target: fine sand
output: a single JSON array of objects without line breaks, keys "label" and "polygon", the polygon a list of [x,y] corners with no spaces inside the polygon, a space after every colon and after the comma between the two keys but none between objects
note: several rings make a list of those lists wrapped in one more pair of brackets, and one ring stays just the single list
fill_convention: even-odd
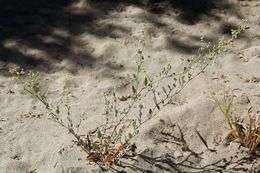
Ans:
[{"label": "fine sand", "polygon": [[[70,89],[73,96],[70,100],[74,119],[78,119],[81,112],[87,111],[87,118],[82,124],[82,133],[92,129],[103,123],[104,113],[104,105],[102,93],[111,90],[115,85],[122,86],[129,81],[131,74],[136,70],[136,51],[139,47],[138,40],[141,35],[141,31],[145,26],[145,40],[147,44],[144,50],[145,60],[145,67],[149,73],[156,75],[169,60],[173,58],[173,67],[177,69],[181,67],[181,58],[185,58],[197,53],[200,43],[200,37],[205,35],[205,40],[215,43],[222,37],[229,38],[231,29],[244,18],[249,20],[248,28],[238,39],[235,47],[211,66],[202,74],[191,82],[176,98],[175,103],[162,110],[160,114],[141,128],[139,136],[135,139],[137,148],[137,155],[127,159],[123,159],[120,166],[114,166],[109,172],[244,172],[260,172],[260,159],[256,156],[249,155],[246,148],[240,147],[235,141],[225,146],[225,139],[230,131],[223,115],[211,99],[203,84],[204,80],[217,98],[222,99],[223,91],[228,88],[235,89],[235,98],[231,114],[246,122],[248,107],[253,106],[253,111],[260,110],[260,2],[256,0],[200,0],[144,1],[74,0],[37,0],[33,1],[25,0],[9,0],[0,2],[0,173],[73,173],[102,172],[98,167],[85,161],[86,156],[73,142],[73,138],[66,130],[49,119],[43,105],[24,91],[21,82],[15,82],[8,72],[9,66],[18,65],[28,71],[39,72],[40,76],[42,89],[47,92],[50,100],[57,101],[60,93],[64,87]],[[175,139],[180,136],[179,126],[189,149]],[[120,94],[127,94],[130,85],[120,88]],[[39,116],[30,116],[29,112]],[[203,143],[204,139],[207,145]]]}]

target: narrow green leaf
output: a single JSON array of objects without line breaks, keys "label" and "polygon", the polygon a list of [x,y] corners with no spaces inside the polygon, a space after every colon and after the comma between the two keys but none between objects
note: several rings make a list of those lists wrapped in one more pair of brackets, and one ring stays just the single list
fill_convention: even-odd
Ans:
[{"label": "narrow green leaf", "polygon": [[132,90],[134,94],[136,93],[136,89],[133,85],[132,87]]},{"label": "narrow green leaf", "polygon": [[218,106],[221,110],[224,116],[226,116],[226,110],[225,112],[221,105],[219,101],[218,101],[216,97],[214,97],[212,92],[208,89],[208,91],[211,96],[211,97],[213,100]]},{"label": "narrow green leaf", "polygon": [[97,144],[94,142],[92,142],[92,147],[95,149],[99,149],[99,144]]},{"label": "narrow green leaf", "polygon": [[130,139],[134,136],[130,133],[128,134],[129,138]]},{"label": "narrow green leaf", "polygon": [[141,66],[139,64],[137,68],[138,70],[139,73],[141,70]]},{"label": "narrow green leaf", "polygon": [[101,138],[102,135],[100,129],[98,132],[98,136],[97,134],[98,138]]},{"label": "narrow green leaf", "polygon": [[149,109],[149,114],[152,114],[152,109]]},{"label": "narrow green leaf", "polygon": [[147,86],[148,82],[148,80],[146,76],[144,80],[144,85]]},{"label": "narrow green leaf", "polygon": [[135,128],[136,124],[136,120],[133,120],[133,125]]},{"label": "narrow green leaf", "polygon": [[167,92],[165,88],[163,86],[162,88],[163,91],[166,95]]},{"label": "narrow green leaf", "polygon": [[59,108],[56,109],[56,110],[57,115],[58,114],[60,113]]}]

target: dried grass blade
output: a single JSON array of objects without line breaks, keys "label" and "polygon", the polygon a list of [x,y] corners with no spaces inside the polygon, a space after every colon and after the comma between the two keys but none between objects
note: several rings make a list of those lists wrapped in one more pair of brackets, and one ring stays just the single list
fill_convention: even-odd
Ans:
[{"label": "dried grass blade", "polygon": [[246,142],[249,142],[252,137],[252,128],[254,120],[253,118],[249,117],[250,121],[249,119],[249,127],[247,137]]}]

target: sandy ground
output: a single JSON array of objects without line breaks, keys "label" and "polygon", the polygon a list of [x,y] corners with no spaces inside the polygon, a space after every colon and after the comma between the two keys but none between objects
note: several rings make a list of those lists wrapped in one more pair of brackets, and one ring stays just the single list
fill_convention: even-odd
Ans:
[{"label": "sandy ground", "polygon": [[[43,105],[23,91],[21,83],[14,82],[8,72],[8,68],[16,64],[27,70],[32,70],[40,73],[42,89],[48,92],[50,99],[56,100],[63,87],[70,88],[73,96],[71,100],[72,111],[76,117],[86,110],[88,119],[83,123],[82,128],[87,131],[102,123],[104,109],[102,94],[117,85],[123,84],[129,80],[129,75],[135,71],[136,52],[141,29],[145,26],[146,39],[147,45],[144,52],[146,59],[145,66],[148,72],[157,74],[171,57],[177,70],[180,65],[180,58],[191,56],[200,47],[200,37],[204,34],[207,41],[215,42],[223,36],[228,37],[232,28],[244,18],[249,19],[249,28],[238,40],[235,48],[225,56],[221,58],[203,74],[190,83],[176,98],[176,104],[168,106],[155,118],[150,121],[142,129],[136,140],[138,154],[134,158],[122,160],[122,166],[114,167],[110,172],[244,172],[260,172],[260,161],[258,157],[247,154],[247,149],[243,148],[238,149],[239,145],[235,142],[225,147],[224,140],[229,132],[228,125],[217,106],[209,99],[209,95],[202,84],[202,80],[206,81],[216,97],[221,98],[224,89],[228,87],[236,90],[236,95],[232,111],[233,115],[246,120],[248,107],[253,106],[254,110],[260,109],[260,97],[260,67],[260,4],[258,0],[237,0],[205,1],[201,0],[151,1],[108,1],[60,0],[54,1],[48,0],[26,1],[9,0],[0,2],[0,144],[0,173],[74,173],[101,172],[98,168],[84,161],[85,156],[77,146],[73,145],[72,138],[65,129],[57,125],[48,118]],[[180,135],[177,126],[178,124],[191,151],[183,151],[183,146],[177,143],[174,138],[161,133],[166,131],[175,136]],[[25,118],[21,116],[30,112],[44,115],[39,118],[33,117]],[[207,143],[208,149],[203,143],[199,137],[197,131]],[[245,82],[252,77],[256,77],[256,80]]]}]

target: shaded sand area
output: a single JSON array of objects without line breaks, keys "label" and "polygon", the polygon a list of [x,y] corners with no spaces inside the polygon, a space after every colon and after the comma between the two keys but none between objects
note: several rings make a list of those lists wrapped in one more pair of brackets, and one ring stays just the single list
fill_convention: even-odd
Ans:
[{"label": "shaded sand area", "polygon": [[[21,84],[13,81],[8,69],[14,65],[18,65],[25,69],[40,73],[42,89],[47,92],[50,99],[56,102],[63,87],[70,89],[73,96],[70,101],[74,118],[77,119],[82,112],[87,111],[87,120],[82,123],[82,133],[92,129],[101,124],[104,117],[104,107],[102,93],[110,90],[116,85],[121,86],[119,94],[128,93],[129,85],[126,85],[136,68],[136,51],[139,46],[138,41],[141,35],[141,30],[145,27],[145,40],[147,45],[144,51],[145,59],[145,69],[156,76],[172,57],[176,69],[181,66],[181,58],[185,58],[197,53],[200,43],[200,37],[204,35],[206,41],[217,42],[219,38],[230,36],[230,31],[244,18],[249,19],[249,29],[240,36],[234,48],[226,55],[222,57],[202,75],[191,82],[176,98],[176,104],[170,105],[162,110],[160,114],[145,125],[136,139],[137,155],[128,159],[122,159],[122,165],[113,167],[110,172],[252,172],[260,172],[260,163],[259,158],[248,154],[247,149],[234,142],[228,146],[224,145],[226,136],[229,132],[228,125],[224,117],[213,101],[209,100],[209,95],[203,85],[202,80],[206,81],[216,97],[221,99],[224,90],[228,87],[237,90],[231,114],[247,121],[247,110],[251,105],[255,111],[260,109],[260,2],[256,0],[171,0],[167,1],[153,0],[134,1],[126,0],[37,0],[33,1],[25,0],[0,1],[0,173],[74,173],[99,172],[99,168],[92,165],[84,160],[86,156],[73,142],[73,137],[64,129],[49,119],[43,105],[25,92]],[[182,144],[178,143],[173,136],[180,136],[177,124],[180,128],[188,145],[189,150],[185,150]],[[40,117],[26,116],[30,112]],[[202,137],[208,145],[203,144]]]}]

